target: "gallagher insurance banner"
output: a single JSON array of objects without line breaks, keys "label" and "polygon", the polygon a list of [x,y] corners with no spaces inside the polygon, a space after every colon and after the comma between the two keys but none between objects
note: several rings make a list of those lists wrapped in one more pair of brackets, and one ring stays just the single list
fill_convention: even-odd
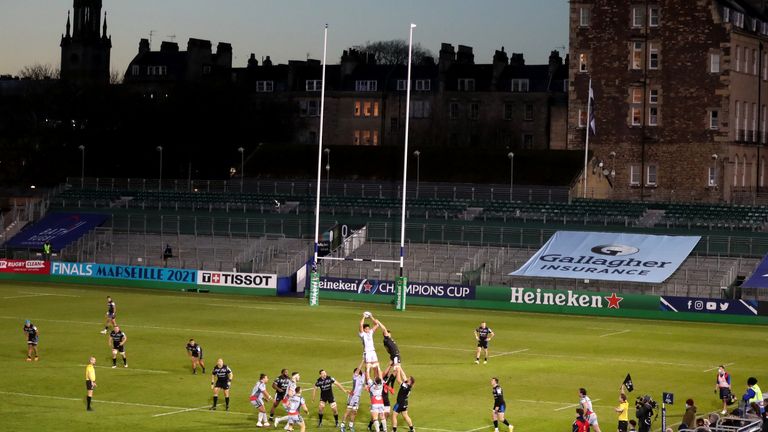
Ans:
[{"label": "gallagher insurance banner", "polygon": [[519,269],[509,275],[517,276],[624,281],[652,283],[661,283],[672,275],[688,256],[701,238],[697,236],[666,236],[634,234],[557,231],[544,246]]},{"label": "gallagher insurance banner", "polygon": [[747,288],[768,288],[768,254],[762,260],[755,271],[753,273],[744,283],[743,281],[742,287]]},{"label": "gallagher insurance banner", "polygon": [[50,242],[53,250],[58,251],[106,221],[109,216],[104,214],[53,213],[46,216],[38,222],[24,229],[6,243],[9,247],[41,249],[46,241]]}]

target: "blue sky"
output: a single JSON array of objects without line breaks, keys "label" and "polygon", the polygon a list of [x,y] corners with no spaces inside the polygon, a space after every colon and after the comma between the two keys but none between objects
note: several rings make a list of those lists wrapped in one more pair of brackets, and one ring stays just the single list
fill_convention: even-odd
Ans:
[{"label": "blue sky", "polygon": [[[407,38],[410,21],[417,23],[414,40],[437,54],[441,42],[473,46],[477,63],[490,63],[494,50],[504,45],[507,51],[524,53],[528,64],[545,63],[550,51],[568,44],[568,0],[226,0],[103,0],[113,41],[112,68],[123,72],[137,51],[140,37],[149,37],[150,30],[155,30],[153,49],[172,34],[184,49],[188,38],[192,37],[229,42],[234,46],[234,66],[244,66],[250,53],[255,53],[258,59],[269,54],[276,63],[291,59],[320,58],[322,54],[322,27],[329,23],[329,62],[337,62],[343,49],[369,41]],[[0,0],[0,74],[16,74],[25,64],[49,63],[58,67],[60,53],[58,45],[65,28],[67,10],[72,8],[73,0]]]}]

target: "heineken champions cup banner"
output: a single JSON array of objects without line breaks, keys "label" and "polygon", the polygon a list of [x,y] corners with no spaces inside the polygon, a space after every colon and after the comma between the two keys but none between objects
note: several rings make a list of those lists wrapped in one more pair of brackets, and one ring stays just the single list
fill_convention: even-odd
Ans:
[{"label": "heineken champions cup banner", "polygon": [[547,242],[544,246],[519,269],[509,275],[517,276],[624,281],[652,283],[661,283],[670,277],[680,266],[700,240],[700,236],[671,236],[613,233],[578,232],[558,231]]}]

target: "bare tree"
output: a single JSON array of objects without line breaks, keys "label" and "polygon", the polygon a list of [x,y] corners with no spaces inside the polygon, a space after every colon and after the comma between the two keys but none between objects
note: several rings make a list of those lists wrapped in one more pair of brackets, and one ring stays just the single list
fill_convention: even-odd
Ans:
[{"label": "bare tree", "polygon": [[115,69],[114,69],[110,72],[109,83],[112,85],[116,85],[121,84],[123,80],[123,76],[121,72]]},{"label": "bare tree", "polygon": [[24,66],[19,72],[19,77],[26,79],[39,80],[54,79],[58,79],[60,75],[59,69],[52,66],[53,65],[48,64],[34,63],[36,64]]},{"label": "bare tree", "polygon": [[[359,48],[361,52],[374,54],[378,64],[390,65],[403,64],[407,64],[408,52],[408,44],[405,40],[395,39],[396,40],[368,42],[363,46]],[[413,46],[412,58],[413,56],[413,63],[418,64],[422,62],[425,57],[433,57],[433,55],[429,50],[422,47],[418,43]]]}]

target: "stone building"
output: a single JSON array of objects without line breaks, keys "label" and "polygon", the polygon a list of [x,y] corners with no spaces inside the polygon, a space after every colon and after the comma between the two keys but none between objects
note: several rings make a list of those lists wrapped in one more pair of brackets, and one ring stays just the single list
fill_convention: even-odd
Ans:
[{"label": "stone building", "polygon": [[110,54],[112,45],[111,36],[107,36],[107,20],[105,11],[103,25],[101,20],[102,0],[74,0],[73,13],[67,17],[66,32],[62,36],[60,44],[61,50],[61,63],[60,72],[62,81],[79,86],[90,85],[105,85],[109,83],[110,75]]},{"label": "stone building", "polygon": [[763,45],[768,39],[768,20],[762,0],[570,0],[570,36],[568,149],[584,149],[587,121],[588,87],[591,80],[595,98],[596,135],[590,137],[591,158],[586,174],[588,178],[587,196],[622,199],[728,201],[752,201],[765,186],[766,105],[768,101],[768,55]]}]

